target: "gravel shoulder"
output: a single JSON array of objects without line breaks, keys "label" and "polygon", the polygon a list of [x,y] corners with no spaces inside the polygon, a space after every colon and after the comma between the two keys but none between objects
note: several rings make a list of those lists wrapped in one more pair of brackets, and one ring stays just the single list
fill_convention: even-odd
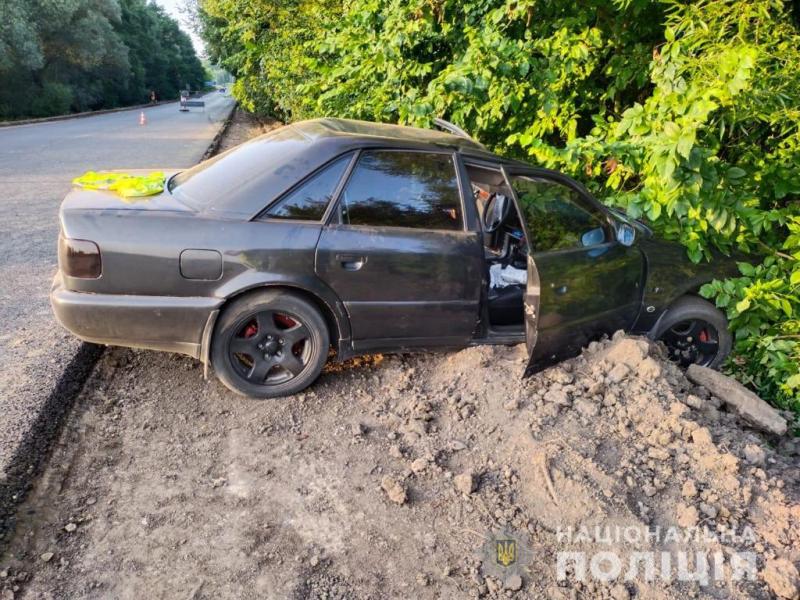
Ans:
[{"label": "gravel shoulder", "polygon": [[[644,340],[620,335],[587,348],[581,356],[524,380],[525,347],[478,347],[447,353],[367,357],[327,366],[320,380],[303,395],[272,401],[255,401],[234,395],[215,380],[204,381],[200,363],[182,356],[113,348],[101,357],[69,416],[44,474],[19,511],[17,534],[0,560],[0,598],[565,598],[792,598],[800,594],[800,473],[796,440],[758,433],[664,358],[661,349]],[[625,568],[607,581],[581,574],[575,559],[558,568],[565,552],[586,557],[586,568],[599,553],[613,553]],[[723,557],[720,576],[681,576],[680,553]],[[642,556],[672,557],[670,576],[646,576]],[[244,139],[271,126],[237,116],[228,132]],[[502,567],[496,542],[515,541],[514,561]],[[648,537],[614,539],[613,531],[652,532]],[[731,569],[737,558],[750,559],[741,578]],[[625,577],[631,563],[640,567],[635,577]]]},{"label": "gravel shoulder", "polygon": [[281,126],[283,124],[274,119],[264,118],[258,118],[251,113],[237,107],[232,117],[231,121],[222,138],[217,152],[223,152],[249,140],[256,136],[261,135]]}]

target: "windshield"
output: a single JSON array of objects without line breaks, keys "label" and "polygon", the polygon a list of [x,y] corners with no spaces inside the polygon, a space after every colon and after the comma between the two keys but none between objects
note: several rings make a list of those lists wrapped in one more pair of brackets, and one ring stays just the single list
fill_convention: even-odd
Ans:
[{"label": "windshield", "polygon": [[232,196],[234,192],[245,192],[249,189],[256,190],[264,179],[281,171],[301,151],[308,146],[308,139],[291,126],[286,126],[242,144],[173,176],[168,183],[168,190],[181,201],[193,208],[200,210]]}]

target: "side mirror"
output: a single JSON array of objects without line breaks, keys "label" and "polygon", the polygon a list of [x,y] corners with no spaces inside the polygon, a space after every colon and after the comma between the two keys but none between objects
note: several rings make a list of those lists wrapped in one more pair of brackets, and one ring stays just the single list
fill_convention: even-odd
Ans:
[{"label": "side mirror", "polygon": [[584,247],[588,247],[603,244],[606,240],[606,233],[602,227],[598,227],[584,233],[581,238],[581,243]]},{"label": "side mirror", "polygon": [[621,245],[629,247],[633,245],[636,237],[636,231],[634,227],[627,223],[619,223],[616,232],[617,240]]}]

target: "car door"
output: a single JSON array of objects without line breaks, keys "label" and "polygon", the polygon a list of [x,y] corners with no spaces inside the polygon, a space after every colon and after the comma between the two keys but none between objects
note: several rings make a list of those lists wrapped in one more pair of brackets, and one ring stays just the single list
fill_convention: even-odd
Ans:
[{"label": "car door", "polygon": [[338,203],[320,237],[316,254],[316,273],[342,299],[350,318],[354,350],[362,350],[388,347],[462,345],[471,340],[478,319],[483,262],[483,251],[479,233],[465,228],[463,197],[455,153],[392,149],[365,149],[360,152],[354,167],[338,198]]},{"label": "car door", "polygon": [[608,212],[586,193],[578,184],[566,177],[544,170],[517,170],[509,173],[519,210],[526,229],[532,261],[538,274],[539,298],[536,347],[532,351],[529,372],[533,372],[562,359],[577,355],[588,342],[621,329],[628,329],[636,319],[641,305],[644,265],[642,253],[635,245],[618,243],[613,220]]}]

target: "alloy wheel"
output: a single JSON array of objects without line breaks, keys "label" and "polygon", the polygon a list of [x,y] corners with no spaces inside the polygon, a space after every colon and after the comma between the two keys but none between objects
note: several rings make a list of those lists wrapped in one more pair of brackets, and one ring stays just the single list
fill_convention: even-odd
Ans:
[{"label": "alloy wheel", "polygon": [[677,323],[668,329],[662,334],[661,339],[667,348],[669,358],[684,367],[694,364],[705,366],[711,365],[719,352],[719,334],[716,328],[710,324],[700,319],[688,319]]},{"label": "alloy wheel", "polygon": [[276,310],[266,310],[254,314],[240,321],[228,345],[229,360],[238,374],[248,382],[259,385],[275,385],[284,383],[296,377],[306,368],[313,353],[313,342],[310,330],[297,316]]}]

